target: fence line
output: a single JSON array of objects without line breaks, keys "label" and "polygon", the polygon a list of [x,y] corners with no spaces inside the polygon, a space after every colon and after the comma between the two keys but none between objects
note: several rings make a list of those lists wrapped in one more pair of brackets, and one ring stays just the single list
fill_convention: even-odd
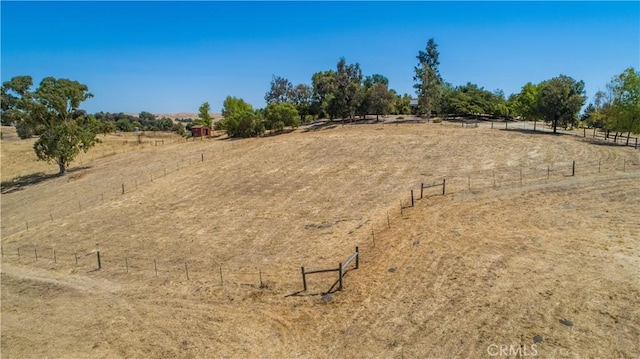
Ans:
[{"label": "fence line", "polygon": [[[52,264],[58,268],[65,265],[92,271],[115,271],[127,275],[136,275],[149,278],[178,276],[186,281],[201,280],[217,281],[220,286],[227,284],[247,285],[260,288],[267,288],[277,283],[282,283],[284,278],[292,278],[291,268],[276,267],[266,268],[243,268],[223,263],[215,263],[210,259],[200,257],[188,259],[173,258],[159,262],[156,258],[137,257],[126,254],[114,254],[108,251],[92,250],[63,251],[59,247],[27,246],[23,245],[13,246],[1,245],[0,252],[3,260],[15,260],[22,263],[43,265]],[[420,183],[420,199],[428,198],[423,190],[442,186],[442,195],[446,195],[451,184],[458,183],[453,192],[465,190],[464,182],[470,191],[485,188],[494,188],[515,185],[524,185],[524,179],[529,178],[529,182],[551,180],[551,174],[562,179],[573,176],[608,171],[628,171],[640,169],[640,164],[624,159],[622,163],[604,168],[601,160],[586,162],[572,161],[551,165],[528,168],[505,169],[501,171],[489,170],[476,174],[472,187],[471,176],[460,175],[448,176],[442,182]],[[304,291],[308,290],[306,276],[311,274],[331,272],[338,272],[338,280],[329,288],[330,293],[337,285],[339,290],[343,289],[343,280],[347,267],[355,261],[355,269],[359,269],[360,253],[358,246],[355,252],[335,268],[308,270],[301,266]],[[383,232],[391,229],[390,215],[387,210]],[[372,248],[375,248],[375,224],[371,226]],[[400,213],[402,218],[404,208],[401,201]],[[208,266],[203,263],[213,263]],[[412,202],[414,201],[412,188]],[[290,279],[286,283],[294,282]],[[79,256],[78,252],[85,254]]]},{"label": "fence line", "polygon": [[[160,165],[149,166],[148,170],[144,171],[139,171],[136,176],[124,179],[100,190],[92,196],[84,196],[79,199],[76,197],[56,201],[55,206],[49,213],[44,212],[38,217],[30,217],[22,216],[22,219],[17,219],[11,227],[7,227],[3,224],[12,220],[3,220],[2,231],[4,235],[11,235],[35,227],[39,224],[50,222],[87,209],[94,206],[102,204],[106,201],[116,198],[124,194],[131,193],[137,190],[139,185],[143,185],[151,183],[168,175],[183,170],[196,163],[203,163],[207,161],[212,160],[219,154],[226,152],[228,147],[232,149],[236,146],[232,144],[224,144],[221,148],[211,149],[201,149],[179,160],[174,158]],[[176,163],[175,167],[172,163]],[[67,181],[71,181],[70,177]]]},{"label": "fence line", "polygon": [[305,270],[304,266],[301,267],[302,280],[303,284],[303,291],[308,291],[306,276],[310,274],[326,273],[331,272],[338,272],[338,278],[336,282],[330,288],[327,293],[331,293],[337,283],[339,292],[343,289],[343,278],[346,273],[345,270],[351,262],[355,260],[355,269],[359,269],[359,247],[356,247],[354,253],[343,263],[339,263],[337,268],[322,269],[314,270]]}]

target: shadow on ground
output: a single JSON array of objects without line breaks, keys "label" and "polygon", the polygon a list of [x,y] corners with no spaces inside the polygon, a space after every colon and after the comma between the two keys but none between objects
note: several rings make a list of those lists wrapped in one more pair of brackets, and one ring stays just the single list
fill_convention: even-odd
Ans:
[{"label": "shadow on ground", "polygon": [[76,172],[90,168],[89,166],[81,166],[68,169],[65,175],[61,175],[57,173],[53,174],[47,174],[40,172],[14,178],[14,179],[9,181],[5,181],[0,184],[0,194],[6,194],[21,190],[27,187],[41,183],[51,179],[59,177],[63,177],[67,174]]}]

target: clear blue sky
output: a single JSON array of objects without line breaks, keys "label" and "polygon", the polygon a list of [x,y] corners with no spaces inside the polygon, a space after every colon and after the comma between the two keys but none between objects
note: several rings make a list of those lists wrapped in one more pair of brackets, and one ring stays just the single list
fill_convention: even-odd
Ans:
[{"label": "clear blue sky", "polygon": [[173,113],[194,112],[207,100],[215,113],[219,112],[226,95],[241,97],[257,108],[265,106],[264,97],[273,74],[285,77],[293,83],[310,83],[313,72],[333,69],[342,55],[350,63],[359,62],[365,75],[379,73],[389,78],[390,86],[398,92],[414,94],[412,77],[418,51],[424,49],[428,39],[434,37],[440,52],[440,71],[445,80],[455,85],[471,82],[490,90],[501,89],[508,95],[518,91],[527,82],[538,82],[563,74],[585,81],[588,96],[605,87],[611,78],[630,66],[640,69],[640,2],[348,2],[13,2],[1,1],[1,80],[5,81],[16,75],[32,75],[36,84],[44,77],[70,78],[86,84],[95,96],[81,106],[88,111]]}]

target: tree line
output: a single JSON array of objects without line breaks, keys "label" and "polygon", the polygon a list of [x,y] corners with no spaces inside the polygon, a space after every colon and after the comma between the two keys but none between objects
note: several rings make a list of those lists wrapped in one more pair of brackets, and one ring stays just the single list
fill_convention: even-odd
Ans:
[{"label": "tree line", "polygon": [[[241,98],[229,96],[224,100],[222,112],[224,118],[215,124],[216,129],[223,130],[231,137],[249,137],[262,135],[267,131],[278,133],[289,127],[295,128],[302,123],[322,118],[350,120],[375,115],[378,122],[380,115],[404,115],[415,114],[427,119],[435,115],[482,116],[487,115],[512,119],[539,120],[548,123],[556,132],[558,127],[572,127],[581,124],[627,134],[627,142],[631,133],[640,133],[640,73],[632,67],[613,77],[605,91],[599,91],[580,117],[580,111],[587,99],[584,88],[584,82],[563,74],[536,84],[527,82],[519,93],[511,94],[507,99],[501,90],[488,91],[474,83],[456,86],[445,81],[439,71],[439,52],[434,39],[428,39],[425,50],[419,50],[413,76],[416,99],[407,94],[400,95],[389,87],[389,79],[380,74],[364,76],[359,63],[349,64],[342,56],[334,68],[312,74],[310,84],[293,84],[284,77],[274,75],[265,96],[266,108],[255,109]],[[165,117],[158,119],[153,114],[143,111],[138,116],[100,112],[95,114],[88,114],[78,106],[92,95],[86,85],[67,79],[44,78],[34,91],[31,76],[18,76],[1,84],[1,124],[14,124],[21,138],[39,136],[33,147],[39,159],[57,163],[62,174],[67,166],[80,151],[86,151],[98,142],[97,134],[118,131],[174,131],[185,136],[185,126],[202,125],[210,128],[214,126],[208,101],[200,105],[198,119],[181,119],[175,122]]]},{"label": "tree line", "polygon": [[512,94],[507,98],[501,89],[490,91],[473,83],[455,86],[444,80],[439,71],[439,51],[433,38],[427,41],[425,50],[419,50],[413,76],[416,99],[407,94],[401,96],[389,86],[389,80],[379,73],[364,77],[359,63],[349,64],[341,57],[335,68],[317,72],[311,75],[311,84],[293,84],[284,77],[273,75],[269,91],[265,94],[266,108],[254,110],[240,98],[228,97],[223,106],[224,121],[219,122],[217,128],[225,131],[232,137],[257,136],[268,130],[280,131],[287,126],[295,127],[301,123],[320,118],[343,119],[365,118],[369,115],[375,115],[377,121],[380,115],[404,115],[413,114],[428,119],[434,116],[490,116],[495,118],[535,120],[547,122],[556,133],[558,127],[569,128],[579,125],[594,126],[610,131],[632,133],[640,133],[640,88],[638,71],[631,67],[613,78],[607,86],[607,92],[597,92],[593,103],[587,106],[581,117],[580,111],[587,99],[584,88],[584,82],[563,74],[536,84],[526,83],[519,93]]}]

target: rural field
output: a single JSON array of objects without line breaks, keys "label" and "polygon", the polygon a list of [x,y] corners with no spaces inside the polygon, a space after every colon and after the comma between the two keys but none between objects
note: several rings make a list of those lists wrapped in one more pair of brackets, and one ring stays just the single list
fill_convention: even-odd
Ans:
[{"label": "rural field", "polygon": [[[578,136],[489,128],[487,124],[473,129],[450,123],[375,124],[304,126],[286,134],[239,140],[220,136],[196,141],[152,133],[99,136],[104,141],[75,161],[65,177],[54,176],[58,166],[37,162],[29,140],[19,141],[10,127],[2,127],[2,199],[1,353],[3,358],[479,358],[506,357],[574,358],[639,358],[640,350],[640,151],[630,147],[600,144]],[[359,267],[349,264],[342,291],[329,291],[337,280],[337,272],[307,275],[308,290],[303,291],[301,269],[335,269],[353,253],[359,247]]]}]

